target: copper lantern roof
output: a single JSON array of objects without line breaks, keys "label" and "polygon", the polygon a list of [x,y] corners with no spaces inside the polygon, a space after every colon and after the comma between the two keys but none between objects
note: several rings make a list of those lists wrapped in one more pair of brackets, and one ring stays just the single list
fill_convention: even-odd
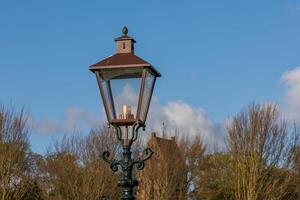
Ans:
[{"label": "copper lantern roof", "polygon": [[[117,53],[102,60],[90,66],[89,69],[93,72],[94,72],[100,69],[117,68],[139,67],[144,68],[148,68],[155,76],[160,77],[161,75],[150,63],[135,55],[133,50],[135,41],[132,37],[127,36],[128,31],[127,28],[122,30],[124,35],[115,39],[117,46]],[[131,45],[130,47],[124,47],[125,43],[126,41],[127,43],[125,44]],[[119,50],[122,46],[125,51]],[[124,48],[130,48],[130,49],[126,51],[126,49]]]}]

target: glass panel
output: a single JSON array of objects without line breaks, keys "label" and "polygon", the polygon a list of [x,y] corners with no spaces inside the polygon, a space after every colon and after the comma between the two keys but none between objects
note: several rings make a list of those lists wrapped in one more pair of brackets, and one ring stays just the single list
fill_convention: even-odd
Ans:
[{"label": "glass panel", "polygon": [[146,73],[144,86],[144,90],[141,103],[140,112],[140,120],[145,123],[149,106],[152,95],[155,79],[155,77],[151,72],[146,69],[145,68]]},{"label": "glass panel", "polygon": [[110,81],[104,81],[101,77],[99,73],[97,71],[96,75],[100,91],[103,102],[104,107],[107,117],[107,119],[110,123],[111,121],[111,120],[115,118],[115,110],[113,102],[113,99],[111,94],[110,85]]},{"label": "glass panel", "polygon": [[116,119],[120,119],[124,120],[129,119],[136,119],[137,105],[139,93],[139,89],[141,78],[130,78],[128,79],[113,79],[110,81],[113,97],[115,108],[115,113]]},{"label": "glass panel", "polygon": [[125,67],[123,68],[117,68],[103,69],[99,70],[99,71],[101,75],[104,80],[119,79],[136,78],[140,78],[142,75],[143,68],[141,67],[129,67],[125,68]]},{"label": "glass panel", "polygon": [[107,105],[109,109],[110,118],[113,119],[117,118],[116,117],[116,114],[115,109],[114,102],[111,89],[110,81],[109,80],[107,81],[103,81],[103,86],[105,91],[103,92],[105,92],[105,96],[107,103]]}]

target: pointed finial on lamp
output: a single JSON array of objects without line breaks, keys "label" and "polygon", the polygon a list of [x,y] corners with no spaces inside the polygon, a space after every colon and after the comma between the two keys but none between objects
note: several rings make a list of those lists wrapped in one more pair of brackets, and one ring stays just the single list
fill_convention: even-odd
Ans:
[{"label": "pointed finial on lamp", "polygon": [[128,29],[125,25],[122,30],[122,32],[126,37],[128,33]]}]

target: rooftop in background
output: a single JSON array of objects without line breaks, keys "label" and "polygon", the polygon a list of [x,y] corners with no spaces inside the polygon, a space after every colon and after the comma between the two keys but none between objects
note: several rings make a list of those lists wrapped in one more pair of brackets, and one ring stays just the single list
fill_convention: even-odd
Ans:
[{"label": "rooftop in background", "polygon": [[159,150],[164,152],[162,153],[166,153],[166,151],[173,151],[173,153],[177,153],[178,155],[180,154],[178,146],[176,142],[175,137],[171,137],[171,139],[167,139],[162,137],[157,137],[156,133],[154,132],[153,132],[149,141],[148,144],[152,149],[161,149]]}]

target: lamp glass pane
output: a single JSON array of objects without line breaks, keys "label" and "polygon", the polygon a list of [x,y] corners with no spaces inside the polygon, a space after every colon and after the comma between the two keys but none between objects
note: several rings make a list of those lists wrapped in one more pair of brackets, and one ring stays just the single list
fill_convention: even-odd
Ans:
[{"label": "lamp glass pane", "polygon": [[102,83],[103,85],[105,97],[107,103],[108,109],[108,111],[107,111],[110,118],[110,119],[114,119],[116,118],[116,114],[114,104],[113,98],[111,90],[110,80],[105,81],[105,79]]},{"label": "lamp glass pane", "polygon": [[141,104],[140,116],[140,120],[144,123],[145,123],[148,111],[148,110],[150,103],[152,95],[154,83],[155,83],[155,77],[151,72],[146,69],[143,70],[146,70],[146,74],[145,79],[144,88]]},{"label": "lamp glass pane", "polygon": [[118,68],[109,68],[99,69],[98,72],[100,76],[103,81],[102,84],[105,89],[104,94],[108,109],[107,114],[110,118],[110,120],[116,120],[120,119],[125,120],[129,119],[131,120],[136,119],[137,113],[137,105],[139,92],[140,88],[140,84],[143,68],[139,67],[122,67]]},{"label": "lamp glass pane", "polygon": [[114,119],[120,119],[124,120],[129,119],[136,119],[137,111],[137,106],[139,93],[139,89],[141,78],[129,78],[125,79],[114,79],[110,81],[113,97],[113,101],[115,108],[115,112],[116,114]]},{"label": "lamp glass pane", "polygon": [[107,115],[107,119],[110,123],[111,121],[111,119],[115,118],[115,110],[114,108],[113,101],[110,88],[110,81],[108,80],[103,80],[99,72],[96,72],[96,76],[98,83],[100,91],[101,96],[103,101],[102,102],[105,109],[106,115]]}]

